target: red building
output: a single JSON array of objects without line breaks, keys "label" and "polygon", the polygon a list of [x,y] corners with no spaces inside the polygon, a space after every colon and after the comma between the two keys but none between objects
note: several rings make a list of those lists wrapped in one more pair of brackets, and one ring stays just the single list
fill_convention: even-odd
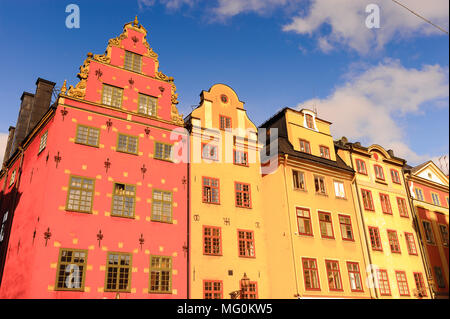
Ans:
[{"label": "red building", "polygon": [[66,88],[65,82],[55,103],[49,108],[54,83],[39,78],[36,94],[24,93],[17,126],[11,129],[7,155],[0,176],[1,187],[0,212],[1,229],[0,238],[0,298],[187,298],[187,164],[174,159],[174,148],[184,137],[174,140],[171,136],[172,129],[183,127],[182,117],[177,110],[177,96],[173,79],[158,71],[158,54],[153,52],[146,40],[147,31],[136,20],[124,26],[123,33],[109,41],[106,51],[103,55],[88,54],[78,74],[80,81],[75,87]]},{"label": "red building", "polygon": [[431,160],[415,167],[406,167],[405,173],[408,183],[409,192],[417,219],[418,225],[417,229],[423,249],[424,257],[427,267],[428,287],[434,298],[449,298],[449,182],[448,178]]}]

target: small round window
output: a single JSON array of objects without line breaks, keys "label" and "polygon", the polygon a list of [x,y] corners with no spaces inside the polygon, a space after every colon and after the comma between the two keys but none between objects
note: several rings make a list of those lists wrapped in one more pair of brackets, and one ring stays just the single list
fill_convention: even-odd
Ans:
[{"label": "small round window", "polygon": [[225,95],[221,95],[221,101],[224,103],[228,103],[228,97]]}]

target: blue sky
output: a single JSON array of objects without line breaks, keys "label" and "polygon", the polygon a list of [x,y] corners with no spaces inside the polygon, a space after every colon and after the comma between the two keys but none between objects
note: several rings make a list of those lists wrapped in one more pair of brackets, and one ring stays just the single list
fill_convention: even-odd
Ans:
[{"label": "blue sky", "polygon": [[[77,84],[75,76],[87,52],[103,53],[109,39],[121,34],[124,23],[132,21],[137,13],[139,22],[149,31],[148,40],[154,51],[159,54],[160,70],[175,79],[179,95],[179,111],[185,115],[199,103],[199,93],[217,83],[224,83],[234,88],[247,109],[250,118],[257,126],[283,107],[317,107],[318,116],[333,122],[332,133],[336,139],[344,135],[353,141],[360,141],[366,144],[377,143],[394,150],[396,155],[405,157],[411,165],[448,154],[449,138],[448,67],[449,57],[449,37],[389,0],[371,1],[351,0],[198,0],[60,1],[29,1],[0,1],[0,35],[3,43],[0,58],[3,62],[0,80],[0,97],[1,101],[0,134],[3,141],[9,126],[16,123],[22,91],[34,92],[37,76],[56,82],[59,87],[66,78],[69,84]],[[448,31],[448,0],[404,0],[401,1]],[[67,29],[65,7],[72,2],[80,7],[80,29]],[[380,28],[369,29],[364,25],[368,14],[364,10],[370,2],[380,7]]]}]

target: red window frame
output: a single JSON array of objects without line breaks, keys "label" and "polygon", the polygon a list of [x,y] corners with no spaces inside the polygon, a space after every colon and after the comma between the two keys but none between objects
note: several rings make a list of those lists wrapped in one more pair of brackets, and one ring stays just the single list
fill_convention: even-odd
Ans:
[{"label": "red window frame", "polygon": [[306,124],[308,128],[313,129],[314,129],[314,121],[313,116],[309,114],[305,114]]},{"label": "red window frame", "polygon": [[222,280],[203,280],[203,299],[223,299],[223,284]]},{"label": "red window frame", "polygon": [[387,233],[389,245],[392,253],[401,253],[400,243],[399,243],[397,231],[395,230],[387,229]]},{"label": "red window frame", "polygon": [[[298,227],[299,235],[313,236],[313,231],[311,217],[311,212],[309,209],[300,207],[296,207],[297,223]],[[309,225],[309,228],[310,232],[302,232],[300,228],[300,222],[302,222],[303,226],[303,227],[306,231],[305,222],[306,221],[308,221]],[[299,216],[299,210],[302,211],[306,212],[307,210],[309,217]]]},{"label": "red window frame", "polygon": [[[311,154],[311,149],[309,141],[303,139],[299,139],[300,147],[300,151],[303,152],[310,154]],[[304,146],[304,150],[302,150],[302,143],[303,143],[305,147]]]},{"label": "red window frame", "polygon": [[[237,230],[238,236],[238,253],[239,257],[251,258],[255,258],[256,257],[255,246],[255,241],[254,232],[250,230],[245,230],[239,229]],[[251,238],[248,237],[249,234],[251,234]]]},{"label": "red window frame", "polygon": [[386,214],[392,215],[392,207],[390,203],[390,198],[388,194],[380,193],[380,199],[382,210],[383,213]]},{"label": "red window frame", "polygon": [[[320,285],[320,280],[319,276],[317,260],[314,258],[302,258],[303,277],[304,277],[305,290],[315,291],[319,291],[321,290]],[[316,278],[317,278],[317,287],[307,287],[307,283],[306,280],[307,276],[305,274],[307,271],[310,275],[309,276],[311,280],[311,285],[313,282],[312,278],[313,278],[312,274],[314,273]],[[315,267],[311,267],[310,262],[314,262]],[[307,262],[309,267],[305,267],[305,262]]]},{"label": "red window frame", "polygon": [[257,283],[256,281],[252,281],[248,282],[248,286],[244,288],[242,285],[243,283],[241,279],[240,284],[240,288],[242,292],[241,297],[241,299],[258,299],[258,292]]},{"label": "red window frame", "polygon": [[[365,210],[374,211],[375,209],[371,191],[366,189],[361,189],[361,193],[363,204]],[[364,195],[366,192],[366,197],[369,202],[366,203],[366,200],[364,200],[365,196]],[[366,205],[369,204],[371,205]]]},{"label": "red window frame", "polygon": [[[202,176],[202,201],[203,203],[220,205],[220,183],[219,179],[205,176]],[[212,192],[213,194],[213,189],[217,189],[217,202],[214,202],[213,199]],[[210,187],[211,194],[210,195],[210,200],[208,200],[208,196],[209,195],[205,194],[205,189],[206,187]],[[209,185],[205,185],[205,180],[210,180]],[[217,186],[213,186],[211,182],[217,182]]]},{"label": "red window frame", "polygon": [[397,203],[400,217],[409,218],[409,216],[406,201],[404,198],[398,197],[397,198]]},{"label": "red window frame", "polygon": [[[212,160],[217,161],[218,159],[218,146],[216,145],[212,145],[209,143],[202,143],[202,151],[201,153],[202,159]],[[205,152],[204,149],[205,147],[208,148],[207,151],[208,156],[205,156]],[[211,150],[214,149],[215,149],[214,156],[211,156]]]},{"label": "red window frame", "polygon": [[424,293],[424,297],[427,297],[427,292],[423,276],[423,274],[418,272],[415,272],[413,273],[415,282],[416,288],[418,291],[422,291]]},{"label": "red window frame", "polygon": [[[236,182],[235,183],[235,201],[236,207],[245,208],[251,208],[251,185],[246,183]],[[246,186],[248,190],[243,190]],[[241,204],[239,204],[239,199],[240,197]],[[242,189],[238,189],[239,186]],[[247,201],[246,199],[247,196]]]},{"label": "red window frame", "polygon": [[368,175],[367,171],[366,162],[360,159],[356,159],[356,162],[357,172],[364,175]]},{"label": "red window frame", "polygon": [[[343,291],[343,286],[341,277],[340,270],[339,262],[336,260],[325,260],[329,289],[331,291]],[[332,283],[330,280],[331,276],[334,280],[339,280],[340,288],[336,287],[332,287]],[[329,269],[329,265],[332,266],[336,266],[337,264],[337,269]],[[336,285],[336,283],[333,284]]]},{"label": "red window frame", "polygon": [[379,228],[377,227],[368,226],[369,234],[372,250],[381,251],[383,251],[381,238],[380,235]]},{"label": "red window frame", "polygon": [[[385,181],[385,177],[383,167],[381,165],[375,164],[374,163],[374,167],[375,175],[376,179],[380,180]],[[377,169],[378,167],[379,171],[377,173]],[[381,175],[377,174],[380,173],[381,173]]]},{"label": "red window frame", "polygon": [[[232,118],[227,116],[221,115],[219,115],[219,124],[220,130],[224,130],[224,131],[233,129],[232,128]],[[227,126],[227,120],[229,120],[229,126]]]},{"label": "red window frame", "polygon": [[[349,241],[355,241],[352,227],[351,216],[342,214],[338,214],[338,216],[340,227],[342,240]],[[351,238],[348,238],[344,237],[344,235],[343,226],[344,228],[349,227],[351,235]],[[346,218],[348,218],[349,222],[343,222],[341,221],[341,217]]]},{"label": "red window frame", "polygon": [[[362,279],[360,272],[359,263],[355,262],[347,262],[347,267],[349,278],[351,291],[354,292],[364,292]],[[359,282],[361,287],[361,289],[353,289],[352,286],[352,278],[351,274],[352,275],[355,277],[359,278]],[[350,268],[349,265],[353,266],[352,268],[356,266],[356,270]]]},{"label": "red window frame", "polygon": [[392,182],[397,184],[401,184],[400,175],[398,171],[394,169],[390,169],[391,174]]},{"label": "red window frame", "polygon": [[[202,235],[203,233],[203,254],[206,255],[217,256],[221,256],[222,254],[222,232],[220,227],[210,226],[208,226],[204,225]],[[217,244],[218,246],[218,252],[214,252],[214,249]],[[207,233],[207,230],[209,230],[209,233]],[[209,250],[208,252],[208,248],[209,246]],[[217,233],[218,230],[218,235]]]},{"label": "red window frame", "polygon": [[[378,269],[377,272],[378,286],[380,293],[381,296],[391,296],[391,292],[387,270],[383,269]],[[383,274],[386,277],[381,278]]]},{"label": "red window frame", "polygon": [[[321,235],[321,238],[335,239],[331,213],[320,211],[318,211],[319,226]],[[332,227],[331,228],[331,237],[328,233],[328,226]],[[323,232],[323,226],[325,226],[324,230],[325,229],[327,233],[327,235],[324,235]]]},{"label": "red window frame", "polygon": [[[330,151],[329,147],[323,145],[319,145],[319,149],[321,156],[322,157],[328,159],[330,159]],[[322,152],[323,150],[324,152]],[[321,154],[323,153],[323,155]]]},{"label": "red window frame", "polygon": [[413,233],[405,232],[405,239],[409,255],[418,255],[417,249]]},{"label": "red window frame", "polygon": [[[234,150],[233,163],[236,165],[242,166],[249,167],[248,158],[248,152],[236,150]],[[239,162],[237,161],[237,157],[238,153],[240,155],[239,158],[240,159],[244,158],[245,159],[245,163]]]},{"label": "red window frame", "polygon": [[[409,285],[408,287],[407,277],[405,271],[396,271],[395,273],[396,275],[397,283],[399,291],[400,296],[410,296]],[[399,277],[400,274],[400,279]]]}]

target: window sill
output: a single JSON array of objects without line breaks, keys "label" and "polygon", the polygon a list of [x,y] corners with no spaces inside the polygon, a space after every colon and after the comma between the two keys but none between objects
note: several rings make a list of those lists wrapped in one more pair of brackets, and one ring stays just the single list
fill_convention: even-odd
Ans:
[{"label": "window sill", "polygon": [[173,221],[163,221],[159,220],[151,219],[152,222],[157,222],[167,224],[173,224]]},{"label": "window sill", "polygon": [[116,152],[122,153],[126,154],[133,155],[137,156],[139,154],[137,153],[129,152],[121,150],[117,150],[116,148]]},{"label": "window sill", "polygon": [[302,192],[307,193],[307,190],[306,189],[298,188],[293,188],[294,191]]},{"label": "window sill", "polygon": [[339,200],[348,200],[348,198],[346,197],[342,197],[336,196],[335,198]]},{"label": "window sill", "polygon": [[220,202],[216,203],[214,202],[210,202],[202,201],[203,204],[209,204],[216,205],[220,205]]},{"label": "window sill", "polygon": [[166,162],[173,163],[174,163],[173,160],[160,158],[154,157],[152,158],[154,159]]},{"label": "window sill", "polygon": [[316,192],[315,194],[321,196],[327,197],[329,196],[325,193]]},{"label": "window sill", "polygon": [[388,184],[385,180],[375,179],[375,182],[378,183],[385,185],[389,185]]},{"label": "window sill", "polygon": [[90,147],[99,148],[99,145],[92,145],[79,142],[75,142],[77,141],[73,142],[78,145],[81,145]]}]

